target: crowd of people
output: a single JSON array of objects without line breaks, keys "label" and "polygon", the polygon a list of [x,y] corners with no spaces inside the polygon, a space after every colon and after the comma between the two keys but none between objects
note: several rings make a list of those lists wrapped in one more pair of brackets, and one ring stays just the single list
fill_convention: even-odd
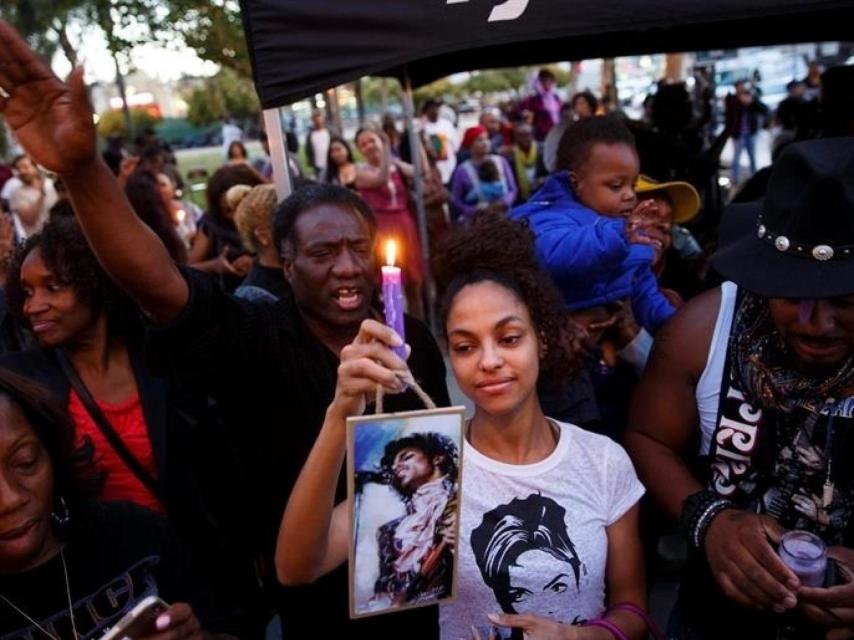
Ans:
[{"label": "crowd of people", "polygon": [[[98,638],[146,596],[156,594],[168,603],[145,639],[262,638],[275,615],[285,637],[639,640],[650,635],[679,639],[854,639],[854,478],[846,462],[854,444],[848,425],[854,418],[854,95],[851,68],[827,70],[816,104],[781,106],[780,118],[800,124],[778,145],[773,166],[721,213],[711,193],[721,141],[732,136],[749,154],[755,114],[745,84],[736,89],[729,126],[714,139],[685,87],[661,84],[646,120],[634,122],[606,111],[589,91],[562,104],[549,69],[536,74],[529,97],[500,111],[485,109],[478,125],[459,134],[436,99],[424,103],[414,150],[392,121],[359,129],[353,144],[328,129],[318,111],[306,141],[312,178],[295,176],[293,193],[278,203],[266,158],[253,165],[239,139],[224,144],[225,164],[208,180],[204,213],[183,198],[173,157],[153,139],[131,156],[115,140],[100,154],[81,71],[61,82],[11,27],[0,21],[0,110],[26,154],[17,159],[0,236],[4,256],[0,344],[0,638]],[[386,412],[421,409],[425,394],[440,408],[451,404],[446,367],[474,410],[466,419],[464,447],[419,436],[389,444],[375,482],[387,483],[407,506],[405,517],[378,531],[378,545],[400,559],[406,533],[443,552],[428,561],[426,552],[379,574],[375,596],[398,602],[415,581],[430,581],[454,601],[351,621],[346,563],[352,536],[345,474],[346,418],[373,411],[381,391]],[[688,545],[679,593],[662,634],[647,611],[661,537],[678,530]],[[406,285],[405,339],[384,323],[378,279],[379,247],[396,238]],[[782,559],[787,534],[795,530],[811,534],[830,567],[817,583]],[[411,193],[420,165],[432,263],[425,264]],[[432,516],[435,532],[415,531],[414,496],[430,501],[431,486],[445,497]],[[441,297],[438,336],[421,321],[427,276],[434,277]],[[460,464],[465,471],[453,501],[445,489]],[[449,501],[460,503],[459,520],[447,515]],[[445,569],[456,561],[455,585]]]}]

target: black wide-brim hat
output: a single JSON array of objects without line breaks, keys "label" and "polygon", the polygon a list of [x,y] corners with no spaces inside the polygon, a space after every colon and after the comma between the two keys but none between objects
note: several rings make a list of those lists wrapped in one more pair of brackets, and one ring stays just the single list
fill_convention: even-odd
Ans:
[{"label": "black wide-brim hat", "polygon": [[830,298],[854,294],[854,137],[805,141],[792,144],[780,155],[772,171],[765,197],[755,202],[731,205],[724,211],[719,231],[719,250],[712,256],[712,266],[724,277],[756,295],[768,298]]}]

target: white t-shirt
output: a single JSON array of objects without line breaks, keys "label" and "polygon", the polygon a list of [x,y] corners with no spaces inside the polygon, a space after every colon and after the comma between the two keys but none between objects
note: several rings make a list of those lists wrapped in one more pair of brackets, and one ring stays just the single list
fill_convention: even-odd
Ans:
[{"label": "white t-shirt", "polygon": [[442,181],[445,185],[450,181],[456,166],[456,154],[460,143],[457,131],[453,124],[445,118],[439,117],[436,122],[431,122],[424,117],[423,123],[424,131],[429,143],[433,146],[433,150],[438,152],[437,167],[441,175]]},{"label": "white t-shirt", "polygon": [[[607,551],[606,527],[619,520],[645,493],[626,452],[610,439],[569,424],[556,422],[560,430],[558,445],[546,459],[531,465],[513,465],[492,460],[465,443],[459,542],[458,596],[454,602],[440,607],[441,638],[447,640],[472,637],[470,628],[489,624],[486,614],[503,612],[534,613],[564,622],[578,623],[601,616],[605,609],[605,586]],[[491,585],[485,582],[484,572],[490,577]]]},{"label": "white t-shirt", "polygon": [[314,166],[321,171],[326,168],[329,148],[331,141],[331,135],[328,129],[324,128],[319,130],[312,130],[309,135],[309,139],[313,149]]},{"label": "white t-shirt", "polygon": [[12,212],[17,238],[20,243],[29,236],[24,227],[24,222],[20,215],[20,210],[24,209],[31,210],[41,199],[41,207],[36,218],[31,219],[27,216],[27,224],[34,228],[31,233],[39,231],[48,218],[50,210],[56,203],[58,199],[53,181],[48,178],[43,178],[42,189],[23,184],[11,193],[9,204]]},{"label": "white t-shirt", "polygon": [[10,200],[12,193],[20,187],[24,183],[16,176],[12,176],[14,177],[9,178],[3,186],[2,190],[0,190],[0,199]]}]

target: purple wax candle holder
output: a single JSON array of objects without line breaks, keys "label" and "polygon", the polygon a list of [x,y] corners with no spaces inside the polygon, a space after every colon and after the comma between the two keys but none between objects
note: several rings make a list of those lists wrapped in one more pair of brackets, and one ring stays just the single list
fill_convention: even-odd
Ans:
[{"label": "purple wax candle holder", "polygon": [[[382,266],[382,287],[385,316],[385,323],[397,332],[397,333],[405,343],[404,314],[404,301],[401,268],[393,266]],[[405,344],[392,349],[402,360],[406,361],[406,353]]]},{"label": "purple wax candle holder", "polygon": [[795,530],[783,535],[779,548],[779,554],[783,562],[796,574],[803,585],[810,587],[820,587],[824,585],[827,566],[826,545],[819,537],[807,531]]}]

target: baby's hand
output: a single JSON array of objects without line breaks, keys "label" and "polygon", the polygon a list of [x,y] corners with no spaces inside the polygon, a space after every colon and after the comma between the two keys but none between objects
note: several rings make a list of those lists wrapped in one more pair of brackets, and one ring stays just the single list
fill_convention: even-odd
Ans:
[{"label": "baby's hand", "polygon": [[657,219],[658,207],[657,203],[653,199],[648,199],[640,202],[628,217],[626,227],[626,234],[630,243],[641,244],[653,244],[652,239],[650,236],[649,230]]},{"label": "baby's hand", "polygon": [[627,222],[625,229],[627,238],[630,243],[637,244],[644,244],[648,245],[652,244],[652,239],[649,235],[646,225],[643,220],[637,219],[630,217]]}]

